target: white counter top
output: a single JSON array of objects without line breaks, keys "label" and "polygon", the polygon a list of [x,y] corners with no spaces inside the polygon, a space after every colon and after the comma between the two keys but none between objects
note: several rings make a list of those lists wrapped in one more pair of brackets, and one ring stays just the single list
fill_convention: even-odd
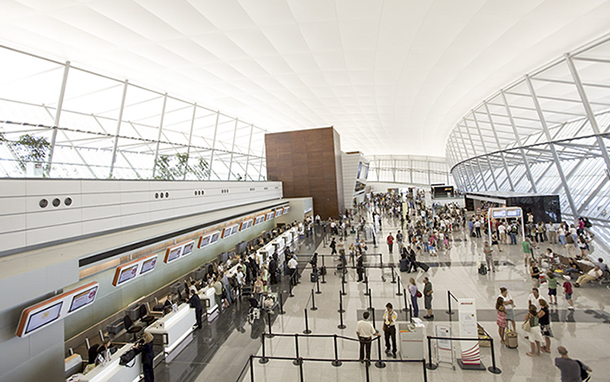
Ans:
[{"label": "white counter top", "polygon": [[100,382],[104,381],[121,382],[131,382],[139,380],[139,376],[142,372],[141,356],[136,354],[135,363],[132,368],[118,364],[121,356],[132,348],[134,344],[126,344],[114,353],[111,358],[104,366],[99,365],[85,375],[79,380],[82,382]]}]

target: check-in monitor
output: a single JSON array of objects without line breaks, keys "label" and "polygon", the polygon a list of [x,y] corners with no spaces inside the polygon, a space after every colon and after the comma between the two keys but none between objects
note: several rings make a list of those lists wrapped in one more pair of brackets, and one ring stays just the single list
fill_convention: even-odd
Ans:
[{"label": "check-in monitor", "polygon": [[73,296],[70,305],[68,312],[71,313],[77,310],[94,302],[97,294],[98,288],[98,284]]},{"label": "check-in monitor", "polygon": [[63,302],[64,301],[59,301],[59,302],[44,309],[35,313],[30,315],[25,329],[25,335],[35,330],[51,323],[59,318]]},{"label": "check-in monitor", "polygon": [[154,269],[154,268],[156,264],[157,258],[156,256],[152,258],[143,262],[142,265],[140,272],[140,275],[150,271]]},{"label": "check-in monitor", "polygon": [[136,277],[139,264],[135,264],[133,265],[122,269],[119,275],[116,285],[119,285]]},{"label": "check-in monitor", "polygon": [[193,241],[186,243],[183,247],[182,251],[182,255],[183,257],[189,255],[193,252],[194,246],[194,241]]}]

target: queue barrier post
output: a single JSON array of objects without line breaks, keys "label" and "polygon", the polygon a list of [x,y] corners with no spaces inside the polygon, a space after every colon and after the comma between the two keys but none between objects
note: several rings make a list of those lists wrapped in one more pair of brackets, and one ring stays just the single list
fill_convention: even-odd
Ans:
[{"label": "queue barrier post", "polygon": [[290,277],[289,290],[289,297],[294,297],[293,290],[293,276]]},{"label": "queue barrier post", "polygon": [[280,292],[279,297],[279,303],[280,309],[278,313],[278,314],[282,315],[286,313],[284,310],[283,305],[283,293]]},{"label": "queue barrier post", "polygon": [[335,358],[332,362],[332,365],[336,367],[338,367],[342,365],[342,363],[338,358],[338,349],[337,338],[337,334],[334,334],[334,352]]},{"label": "queue barrier post", "polygon": [[[343,295],[347,295],[347,293],[345,291],[345,283],[346,282],[342,282],[341,285],[342,286],[341,293]],[[343,275],[343,281],[344,281],[344,273]]]},{"label": "queue barrier post", "polygon": [[401,296],[403,295],[400,288],[401,284],[400,280],[400,276],[398,276],[398,280],[397,291],[396,296]]},{"label": "queue barrier post", "polygon": [[403,294],[404,306],[404,310],[405,312],[409,310],[408,307],[407,298],[406,289],[403,288]]},{"label": "queue barrier post", "polygon": [[318,309],[315,304],[315,295],[313,287],[311,290],[312,305],[313,306],[309,309],[313,311],[319,310]]},{"label": "queue barrier post", "polygon": [[308,324],[308,315],[306,307],[304,310],[305,320],[305,330],[302,332],[305,334],[311,334],[312,331],[309,329]]},{"label": "queue barrier post", "polygon": [[372,303],[372,294],[370,288],[368,291],[369,303],[369,305],[368,310],[371,311],[373,310]]},{"label": "queue barrier post", "polygon": [[293,364],[298,366],[299,365],[302,363],[302,360],[299,353],[299,342],[298,340],[299,334],[297,333],[294,334],[295,338],[295,347],[296,357],[294,361],[293,360]]},{"label": "queue barrier post", "polygon": [[345,329],[346,327],[345,323],[344,325],[343,314],[344,310],[342,309],[342,305],[340,311],[339,309],[340,319],[340,324],[338,326],[339,329]]},{"label": "queue barrier post", "polygon": [[364,296],[368,296],[369,291],[370,289],[369,290],[368,278],[368,274],[365,274],[365,291]]},{"label": "queue barrier post", "polygon": [[345,313],[345,310],[343,308],[343,297],[340,291],[339,292],[339,308],[338,312],[341,313]]},{"label": "queue barrier post", "polygon": [[271,311],[272,310],[267,310],[268,324],[268,329],[269,333],[266,335],[270,338],[273,338],[274,336],[272,332],[271,312]]},{"label": "queue barrier post", "polygon": [[316,289],[317,289],[315,293],[317,294],[321,294],[322,292],[320,290],[320,286],[319,277],[317,277],[316,280]]},{"label": "queue barrier post", "polygon": [[430,369],[428,370],[433,370],[437,369],[438,365],[432,363],[432,354],[431,337],[429,336],[427,336],[428,348],[428,358],[429,362],[426,364],[425,363],[425,368]]},{"label": "queue barrier post", "polygon": [[254,382],[255,380],[254,373],[253,356],[254,355],[250,355],[249,363],[250,365],[250,378],[251,382]]},{"label": "queue barrier post", "polygon": [[396,283],[395,267],[393,266],[391,266],[392,275],[392,279],[391,283]]},{"label": "queue barrier post", "polygon": [[496,365],[495,357],[494,342],[492,337],[488,335],[487,337],[488,337],[490,341],[491,349],[492,366],[488,367],[488,371],[494,374],[499,374],[502,372],[501,371]]},{"label": "queue barrier post", "polygon": [[447,291],[448,306],[448,310],[445,312],[450,315],[451,315],[455,313],[456,312],[452,311],[451,298],[452,295],[450,291]]},{"label": "queue barrier post", "polygon": [[377,349],[378,347],[378,360],[375,364],[376,367],[379,368],[384,368],[386,367],[386,363],[382,361],[381,342],[381,337],[378,337],[377,340],[378,344]]},{"label": "queue barrier post", "polygon": [[[326,276],[326,272],[320,272],[322,277],[322,281],[321,282],[322,284],[326,283],[325,276]],[[324,262],[324,258],[325,258],[322,254],[322,267],[326,270],[325,264]]]},{"label": "queue barrier post", "polygon": [[266,358],[265,338],[265,334],[264,332],[261,334],[262,348],[262,356],[259,360],[260,365],[261,364],[265,364],[269,362],[269,360],[270,359]]}]

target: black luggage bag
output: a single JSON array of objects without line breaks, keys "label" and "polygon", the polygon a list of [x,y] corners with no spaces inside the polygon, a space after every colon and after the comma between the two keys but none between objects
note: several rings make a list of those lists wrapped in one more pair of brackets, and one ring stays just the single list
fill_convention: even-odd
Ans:
[{"label": "black luggage bag", "polygon": [[417,267],[421,268],[424,272],[427,272],[429,269],[429,265],[425,264],[426,263],[417,262]]},{"label": "black luggage bag", "polygon": [[312,272],[310,278],[310,279],[312,283],[316,283],[318,279],[318,272]]}]

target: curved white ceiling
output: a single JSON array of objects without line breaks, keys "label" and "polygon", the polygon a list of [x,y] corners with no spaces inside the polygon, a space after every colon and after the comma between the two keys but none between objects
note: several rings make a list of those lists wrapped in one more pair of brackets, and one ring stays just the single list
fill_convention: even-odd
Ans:
[{"label": "curved white ceiling", "polygon": [[610,2],[603,0],[467,0],[305,0],[2,0],[0,16],[0,43],[32,51],[86,68],[199,102],[273,131],[281,131],[333,125],[340,134],[344,151],[360,150],[367,154],[391,154],[444,155],[445,142],[452,127],[470,109],[487,96],[531,70],[610,31]]}]

